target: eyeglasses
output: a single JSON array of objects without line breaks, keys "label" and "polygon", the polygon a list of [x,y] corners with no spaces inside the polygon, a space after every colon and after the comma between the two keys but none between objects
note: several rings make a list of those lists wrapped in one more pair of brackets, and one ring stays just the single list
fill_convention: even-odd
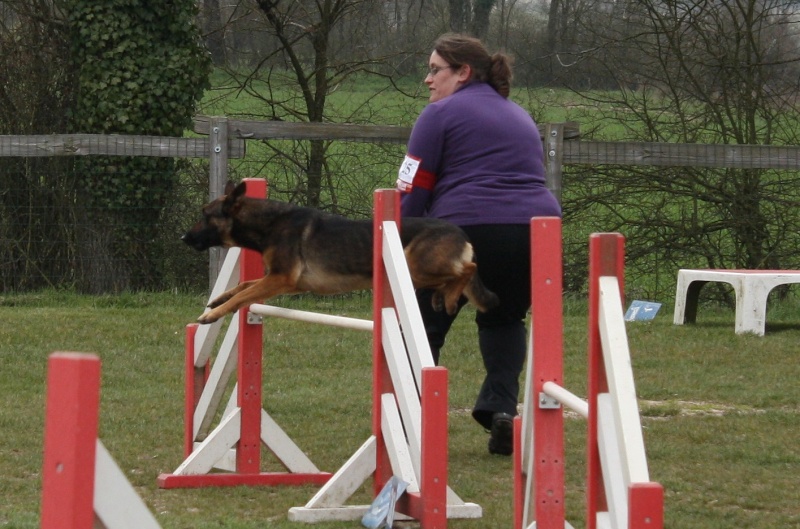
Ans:
[{"label": "eyeglasses", "polygon": [[454,68],[454,66],[450,65],[442,67],[434,66],[429,68],[428,70],[428,74],[427,75],[431,77],[435,77],[440,71],[448,69]]}]

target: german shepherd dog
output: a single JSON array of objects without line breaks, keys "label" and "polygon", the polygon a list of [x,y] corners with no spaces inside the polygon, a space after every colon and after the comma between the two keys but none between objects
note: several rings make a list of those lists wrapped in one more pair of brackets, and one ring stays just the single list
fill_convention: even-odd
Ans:
[{"label": "german shepherd dog", "polygon": [[[203,206],[203,217],[181,239],[199,252],[214,246],[247,248],[262,253],[265,273],[264,278],[244,282],[222,294],[209,303],[209,310],[198,318],[199,323],[208,324],[255,302],[260,302],[278,295],[308,292],[319,294],[333,294],[372,288],[372,265],[373,233],[372,220],[354,220],[282,202],[245,196],[245,182],[235,187],[229,182],[225,195]],[[489,310],[498,304],[498,297],[479,280],[473,249],[464,232],[456,226],[442,220],[422,218],[404,218],[401,223],[401,239],[414,287],[434,289],[433,306],[436,310],[446,309],[451,315],[456,311],[462,294],[481,311]]]}]

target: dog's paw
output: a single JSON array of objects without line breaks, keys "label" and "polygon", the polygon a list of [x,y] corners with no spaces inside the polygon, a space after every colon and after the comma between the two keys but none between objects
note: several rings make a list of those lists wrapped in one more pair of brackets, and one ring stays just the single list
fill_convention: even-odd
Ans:
[{"label": "dog's paw", "polygon": [[234,295],[228,292],[225,292],[212,300],[208,303],[207,308],[213,309],[223,304],[232,298]]},{"label": "dog's paw", "polygon": [[214,311],[210,311],[203,314],[197,319],[198,323],[203,324],[210,324],[218,320],[220,316],[215,316]]},{"label": "dog's paw", "polygon": [[448,303],[446,306],[446,311],[448,315],[452,316],[458,313],[458,303]]}]

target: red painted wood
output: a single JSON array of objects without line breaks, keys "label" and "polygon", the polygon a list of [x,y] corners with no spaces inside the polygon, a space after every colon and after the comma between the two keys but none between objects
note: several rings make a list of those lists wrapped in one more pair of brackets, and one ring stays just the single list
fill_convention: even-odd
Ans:
[{"label": "red painted wood", "polygon": [[393,475],[382,430],[381,394],[394,392],[382,342],[382,310],[387,307],[394,307],[394,301],[383,261],[383,221],[393,220],[399,223],[400,208],[399,201],[399,193],[392,189],[381,189],[374,191],[373,240],[373,394],[372,432],[376,438],[377,458],[373,484],[373,496],[377,496],[385,484]]},{"label": "red painted wood", "polygon": [[598,444],[598,394],[608,392],[599,327],[599,277],[604,276],[614,276],[618,278],[621,296],[624,292],[624,238],[618,233],[591,234],[589,242],[589,275],[588,340],[588,396],[589,412],[587,442],[587,529],[596,529],[597,512],[608,511],[604,488]]},{"label": "red painted wood", "polygon": [[42,486],[41,529],[92,529],[94,521],[94,479],[99,406],[100,376],[100,360],[96,355],[58,352],[52,354],[48,360],[47,388]]},{"label": "red painted wood", "polygon": [[513,525],[514,529],[523,529],[523,521],[525,497],[524,498],[526,480],[523,477],[524,470],[522,467],[522,418],[518,416],[514,418],[513,443],[514,448],[513,455],[513,492],[514,496],[513,500],[514,516]]},{"label": "red painted wood", "polygon": [[431,367],[422,369],[422,441],[420,490],[424,504],[420,521],[422,529],[443,529],[447,527],[447,506],[448,456],[448,373],[445,367]]},{"label": "red painted wood", "polygon": [[663,529],[664,521],[664,493],[663,488],[659,483],[639,483],[631,484],[629,488],[629,518],[628,529]]},{"label": "red painted wood", "polygon": [[[263,324],[247,324],[248,306],[239,310],[238,365],[238,390],[237,399],[241,412],[241,434],[236,450],[236,468],[238,473],[247,474],[259,473],[261,465],[261,429]],[[243,248],[240,259],[240,283],[261,278],[264,274],[264,266],[262,256],[257,252]],[[246,197],[266,198],[266,181],[262,179],[246,179]]]},{"label": "red painted wood", "polygon": [[[551,381],[563,387],[563,362],[562,253],[561,220],[557,218],[534,218],[531,222],[531,322],[532,327],[534,378],[532,382],[533,402],[537,402],[545,382]],[[534,476],[536,486],[531,500],[535,506],[537,529],[562,529],[564,525],[564,441],[562,409],[543,409],[534,404],[533,408]]]},{"label": "red painted wood", "polygon": [[194,435],[194,413],[204,385],[206,378],[205,374],[207,369],[195,367],[195,338],[199,324],[194,323],[186,325],[185,332],[185,392],[184,415],[184,457],[189,457],[193,451]]},{"label": "red painted wood", "polygon": [[247,474],[225,473],[217,473],[197,475],[186,475],[162,474],[158,479],[159,487],[164,489],[177,488],[229,487],[236,486],[276,486],[285,485],[289,486],[313,484],[321,485],[327,482],[331,477],[330,473],[322,472],[318,473],[251,473]]}]

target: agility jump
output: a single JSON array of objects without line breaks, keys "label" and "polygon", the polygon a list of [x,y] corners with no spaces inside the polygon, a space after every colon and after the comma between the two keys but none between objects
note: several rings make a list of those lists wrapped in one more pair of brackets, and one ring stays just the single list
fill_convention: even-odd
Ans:
[{"label": "agility jump", "polygon": [[588,420],[587,451],[587,502],[586,523],[588,529],[663,529],[663,489],[659,483],[650,482],[623,316],[624,238],[618,234],[595,234],[590,237],[588,384],[588,403],[563,387],[563,354],[561,221],[557,218],[536,218],[531,221],[532,273],[532,325],[523,415],[515,420],[514,477],[514,529],[561,529],[572,526],[565,520],[564,491],[564,453],[563,406],[567,406]]},{"label": "agility jump", "polygon": [[[307,483],[325,485],[305,506],[289,509],[289,519],[297,521],[347,520],[361,517],[370,505],[346,505],[351,495],[372,476],[374,496],[393,475],[410,484],[395,510],[421,522],[423,529],[446,527],[447,518],[477,518],[483,514],[479,505],[462,501],[447,484],[447,370],[435,367],[423,328],[399,234],[399,195],[393,189],[375,192],[373,263],[373,322],[254,304],[234,314],[212,367],[209,360],[223,320],[205,326],[188,325],[186,339],[185,461],[171,474],[162,474],[158,480],[161,488],[245,485],[285,485]],[[334,475],[318,470],[261,406],[261,362],[264,315],[373,331],[373,390],[372,435]],[[230,248],[210,299],[242,282],[263,276],[261,256],[254,251]],[[263,442],[288,469],[284,473],[260,472],[260,447]],[[233,372],[237,372],[236,389],[231,396],[221,422],[212,430],[211,426]],[[262,179],[247,179],[247,196],[266,197],[266,183]],[[214,469],[230,471],[210,473]]]},{"label": "agility jump", "polygon": [[48,363],[46,409],[42,479],[41,529],[158,529],[160,526],[97,436],[99,415],[100,361],[98,357],[90,354],[57,352],[49,356]]}]

